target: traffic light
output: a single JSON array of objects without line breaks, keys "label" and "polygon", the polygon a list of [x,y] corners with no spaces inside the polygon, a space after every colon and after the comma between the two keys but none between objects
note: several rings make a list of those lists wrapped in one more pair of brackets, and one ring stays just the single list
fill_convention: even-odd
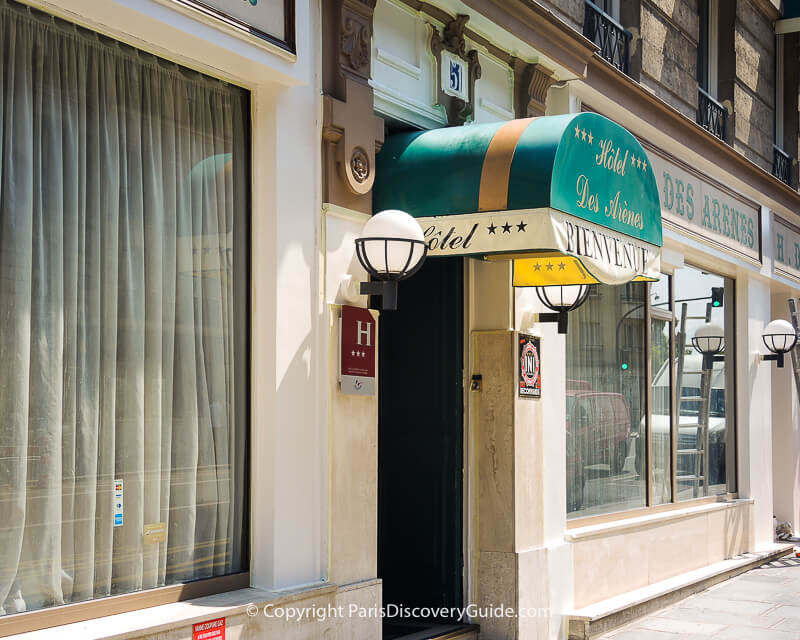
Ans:
[{"label": "traffic light", "polygon": [[628,363],[627,362],[623,362],[621,365],[621,370],[623,371],[627,371],[629,367]]},{"label": "traffic light", "polygon": [[724,306],[723,305],[724,291],[724,287],[712,287],[712,292],[711,299],[712,307],[716,308]]}]

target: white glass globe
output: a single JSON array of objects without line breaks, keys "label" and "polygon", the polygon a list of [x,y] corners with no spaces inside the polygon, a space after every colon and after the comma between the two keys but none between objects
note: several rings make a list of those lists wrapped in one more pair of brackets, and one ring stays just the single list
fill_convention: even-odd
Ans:
[{"label": "white glass globe", "polygon": [[797,336],[792,324],[785,320],[781,319],[777,319],[770,322],[765,328],[762,333],[762,339],[767,349],[773,353],[786,353],[792,349],[797,341]]},{"label": "white glass globe", "polygon": [[694,346],[700,353],[707,354],[714,354],[719,353],[724,350],[724,331],[719,325],[712,323],[707,323],[696,329],[692,342]]},{"label": "white glass globe", "polygon": [[[390,278],[394,275],[402,275],[414,270],[425,255],[423,231],[418,222],[409,214],[399,210],[386,210],[373,215],[364,227],[360,239],[362,241],[364,258],[375,272],[370,274],[379,278]],[[368,266],[364,265],[368,271],[372,271]]]}]

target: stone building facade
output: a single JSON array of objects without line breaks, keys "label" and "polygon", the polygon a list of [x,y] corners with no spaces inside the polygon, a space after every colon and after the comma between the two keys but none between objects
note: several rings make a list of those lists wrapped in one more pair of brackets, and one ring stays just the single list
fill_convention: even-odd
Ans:
[{"label": "stone building facade", "polygon": [[[622,380],[613,393],[626,396],[625,409],[653,431],[616,463],[630,487],[637,473],[650,492],[645,508],[600,507],[603,498],[574,491],[570,444],[574,408],[590,387],[600,353],[609,352],[623,372],[652,357],[635,355],[643,295],[635,287],[615,295],[605,291],[585,304],[618,321],[576,311],[567,341],[529,319],[543,308],[529,289],[513,288],[508,262],[465,259],[463,280],[448,282],[465,293],[464,338],[463,422],[461,522],[450,522],[462,536],[462,603],[549,607],[549,615],[514,621],[478,614],[465,620],[480,625],[479,638],[587,638],[688,591],[712,584],[742,566],[740,553],[783,554],[773,543],[772,516],[795,521],[800,517],[800,480],[787,462],[800,456],[790,376],[747,368],[760,339],[755,327],[788,313],[785,300],[800,287],[800,266],[786,263],[784,245],[797,220],[798,75],[797,32],[776,33],[781,7],[767,0],[500,1],[470,0],[458,4],[415,0],[338,0],[323,4],[323,23],[348,25],[329,16],[369,15],[372,43],[354,105],[347,95],[347,110],[363,114],[348,124],[378,161],[375,180],[383,194],[404,188],[381,177],[381,149],[397,149],[393,139],[443,127],[468,127],[523,118],[594,112],[622,124],[642,142],[660,190],[665,236],[660,294],[685,306],[687,282],[712,277],[727,298],[726,327],[736,326],[735,377],[715,377],[718,393],[725,387],[736,435],[728,435],[729,486],[713,501],[682,502],[692,489],[655,466],[653,397],[629,398],[645,377]],[[377,576],[381,579],[385,604],[400,598],[401,567],[415,564],[384,530],[396,462],[384,447],[394,422],[384,409],[398,377],[393,371],[391,389],[379,386],[376,426],[358,429],[378,445]],[[534,406],[510,400],[510,334],[529,328],[551,347],[542,360],[559,392]],[[352,196],[326,203],[325,224],[332,238],[356,238],[367,219],[350,211],[378,213],[366,190],[358,207],[347,203]],[[356,274],[348,253],[336,257],[333,245],[328,249],[326,298],[336,327],[339,305],[368,303],[338,284]],[[442,93],[441,45],[469,63],[469,88],[461,104]],[[427,319],[404,310],[380,314],[393,355],[398,326],[419,326],[416,341],[429,347],[426,334],[440,336]],[[323,74],[354,75],[350,62],[340,57],[350,37],[331,29],[323,42]],[[689,343],[677,309],[659,316],[677,332],[648,339],[654,351],[668,352],[682,332],[684,350]],[[412,411],[451,411],[427,398],[412,376],[405,383]],[[400,285],[417,305],[422,293],[412,283],[416,279],[445,296],[441,274],[429,281],[421,274]],[[650,373],[653,394],[672,385],[677,407],[684,401],[663,365]],[[324,183],[342,181],[341,165],[323,160]],[[347,470],[369,479],[373,460]],[[426,491],[442,500],[438,481],[430,476]],[[337,404],[336,424],[356,410]],[[453,318],[427,299],[426,313]],[[421,449],[414,474],[427,478]],[[426,532],[428,519],[420,506],[417,529]],[[339,128],[326,109],[323,131]],[[408,532],[405,549],[417,549],[414,534]],[[425,582],[430,575],[421,568],[409,571]],[[334,138],[323,134],[323,157]],[[342,95],[326,89],[326,102]],[[463,638],[479,630],[464,627]]]},{"label": "stone building facade", "polygon": [[[26,640],[70,637],[261,640],[369,640],[430,637],[466,640],[584,640],[790,549],[774,543],[773,516],[800,526],[800,436],[798,392],[790,369],[766,360],[762,331],[773,318],[789,318],[787,299],[800,297],[800,197],[797,178],[800,16],[784,15],[775,0],[113,0],[0,0],[0,32],[33,34],[0,61],[0,108],[41,115],[48,147],[0,111],[0,242],[13,226],[41,239],[36,260],[19,244],[0,254],[0,297],[36,290],[40,321],[14,362],[39,358],[31,411],[13,410],[15,432],[7,432],[8,393],[0,396],[0,521],[20,545],[0,545],[0,638],[24,632]],[[121,312],[97,320],[113,339],[135,329],[128,362],[103,349],[104,383],[120,385],[120,404],[103,412],[107,488],[82,494],[96,509],[105,550],[85,553],[68,517],[61,523],[62,488],[75,487],[70,465],[99,431],[71,440],[66,425],[94,409],[88,400],[75,410],[73,368],[41,365],[54,337],[83,336],[61,302],[72,293],[77,309],[86,268],[65,279],[53,247],[84,247],[61,233],[110,219],[106,205],[131,200],[145,222],[96,241],[127,239],[131,268],[123,290],[138,292]],[[158,79],[135,110],[114,102],[115,82],[101,86],[91,111],[131,152],[91,156],[131,178],[125,199],[114,192],[77,223],[40,224],[64,218],[62,200],[84,205],[68,171],[87,146],[79,108],[59,119],[61,77],[36,57],[50,37],[68,62],[64,86],[85,87],[83,70],[106,58],[133,65],[107,77],[136,95],[139,70],[155,71]],[[647,215],[649,240],[638,245],[648,269],[598,278],[563,324],[536,284],[516,278],[525,259],[556,273],[585,264],[556,231],[582,219],[601,251],[642,237],[613,230],[589,190],[597,217],[574,217],[576,191],[593,170],[595,183],[624,185],[604,201],[626,221]],[[355,252],[356,241],[383,202],[418,201],[426,232],[445,224],[449,256],[431,242],[421,270],[399,283],[399,308],[382,310],[358,286],[370,278]],[[344,306],[375,330],[375,393],[346,394],[340,374]],[[178,146],[153,134],[144,164],[136,135],[116,132],[117,117],[149,122],[152,95],[169,96],[176,79],[209,101],[183,99],[152,120],[199,142],[180,164],[160,161]],[[157,292],[149,244],[181,255],[177,280],[184,319],[171,325],[140,313]],[[189,341],[175,351],[201,364],[176,367],[175,380],[204,382],[162,396],[161,358],[147,357],[162,328]],[[195,239],[162,214],[170,192],[153,188],[153,176],[199,205]],[[727,346],[705,370],[690,338],[712,319]],[[50,189],[40,211],[6,195],[42,183]],[[220,100],[221,107],[192,129],[177,119],[188,102],[200,110]],[[235,122],[212,155],[202,150],[220,114]],[[45,496],[49,520],[26,529],[24,508]],[[390,178],[417,139],[427,144],[405,178]],[[216,519],[217,508],[232,524],[218,535],[186,527]],[[167,412],[154,424],[153,405],[203,412],[205,421]],[[92,300],[116,297],[115,263]],[[108,575],[104,585],[75,584],[74,575],[93,580],[95,562]],[[203,391],[206,373],[238,365],[216,379],[214,397]],[[547,200],[512,208],[512,197],[542,192]],[[32,322],[8,303],[6,328]],[[29,286],[40,274],[38,259],[58,286]],[[237,232],[204,231],[230,214]],[[557,177],[566,195],[559,209],[548,190]],[[67,177],[35,182],[39,164]],[[487,242],[479,253],[465,251],[479,228]],[[5,367],[0,375],[27,389],[27,377]],[[18,470],[26,465],[48,470],[47,483]],[[530,380],[535,365],[540,395],[519,393]],[[639,212],[624,196],[628,186],[649,208]],[[236,435],[233,462],[220,442],[228,432]],[[203,349],[224,334],[231,353]],[[73,118],[76,127],[57,137],[48,129]],[[38,557],[40,529],[50,548],[67,550]],[[202,325],[208,315],[237,319],[233,324]],[[191,498],[173,509],[168,488]],[[150,583],[132,576],[134,566],[149,567]],[[46,90],[28,95],[43,68]],[[494,239],[527,242],[495,251]],[[100,386],[86,397],[115,397]],[[563,169],[582,152],[575,175]],[[19,214],[25,225],[4,224]]]}]

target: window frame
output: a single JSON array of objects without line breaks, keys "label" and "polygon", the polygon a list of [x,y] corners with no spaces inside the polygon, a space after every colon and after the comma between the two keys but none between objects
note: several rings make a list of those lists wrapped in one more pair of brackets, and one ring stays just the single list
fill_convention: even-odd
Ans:
[{"label": "window frame", "polygon": [[[254,111],[255,87],[235,83],[221,74],[215,75],[206,68],[192,67],[183,60],[179,61],[130,41],[117,32],[108,32],[89,25],[74,16],[66,17],[50,8],[28,7],[33,13],[64,22],[77,30],[85,30],[141,52],[195,74],[237,86],[247,91],[246,115],[242,123],[248,148],[243,155],[246,161],[246,191],[243,195],[243,229],[241,266],[233,271],[233,293],[235,301],[240,288],[244,294],[241,300],[245,320],[240,333],[234,321],[234,344],[243,343],[242,353],[245,389],[241,393],[246,405],[242,408],[242,428],[244,439],[243,484],[242,488],[244,508],[241,527],[245,535],[242,547],[242,570],[228,574],[204,578],[43,608],[0,616],[0,638],[126,613],[249,588],[253,586],[251,578],[253,563],[252,492],[253,420],[253,290],[254,276],[253,259],[254,195],[256,184],[253,168],[256,139],[254,135]],[[292,30],[294,30],[294,0],[284,0],[292,9]],[[15,0],[20,4],[27,7],[23,0]]]},{"label": "window frame", "polygon": [[79,602],[19,613],[8,614],[0,618],[0,637],[8,636],[50,628],[149,608],[242,589],[250,588],[250,571],[237,573],[198,580],[124,594],[110,596]]},{"label": "window frame", "polygon": [[717,100],[719,96],[718,60],[719,46],[719,9],[718,0],[698,0],[698,10],[700,21],[698,49],[697,78],[699,87],[704,90],[713,98]]},{"label": "window frame", "polygon": [[775,141],[774,143],[779,149],[784,150],[784,107],[785,79],[785,34],[775,34],[775,86],[774,133]]},{"label": "window frame", "polygon": [[[677,469],[676,460],[677,438],[676,408],[677,404],[676,395],[673,391],[676,375],[675,342],[674,336],[675,320],[673,274],[662,272],[662,276],[667,278],[668,286],[669,310],[654,309],[651,303],[650,293],[653,285],[648,285],[647,309],[647,378],[649,385],[647,423],[647,455],[646,459],[647,479],[647,508],[669,505],[675,502]],[[653,467],[652,423],[653,393],[653,377],[651,352],[652,346],[652,320],[662,320],[669,323],[669,350],[670,418],[670,489],[671,497],[670,501],[654,506]]]},{"label": "window frame", "polygon": [[[684,266],[717,275],[730,282],[730,291],[725,287],[725,303],[724,307],[726,332],[732,337],[731,344],[726,344],[725,353],[732,357],[732,366],[725,367],[725,385],[734,393],[726,393],[726,415],[732,415],[730,424],[726,424],[726,493],[696,497],[686,500],[678,500],[677,489],[677,451],[678,439],[677,394],[674,386],[676,378],[676,344],[675,335],[676,321],[674,270],[662,271],[662,276],[669,278],[669,293],[670,311],[663,311],[652,307],[650,293],[652,285],[648,284],[645,320],[648,392],[646,396],[646,438],[645,455],[646,506],[596,515],[568,517],[566,523],[567,530],[693,507],[722,500],[737,499],[738,475],[737,471],[738,451],[737,417],[735,395],[737,378],[735,353],[737,348],[736,329],[736,282],[735,278],[687,261]],[[671,501],[657,505],[653,505],[652,430],[653,391],[652,386],[652,319],[670,321],[670,439]]]}]

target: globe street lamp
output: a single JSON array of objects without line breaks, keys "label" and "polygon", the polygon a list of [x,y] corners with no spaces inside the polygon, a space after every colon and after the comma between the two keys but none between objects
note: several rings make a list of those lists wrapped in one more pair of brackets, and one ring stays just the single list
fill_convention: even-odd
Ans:
[{"label": "globe street lamp", "polygon": [[762,334],[762,339],[766,347],[772,354],[760,356],[762,360],[776,361],[778,368],[784,368],[784,355],[790,351],[797,344],[797,335],[793,326],[787,320],[777,319],[769,323],[765,328]]},{"label": "globe street lamp", "polygon": [[413,275],[421,266],[427,254],[427,247],[421,227],[413,217],[403,211],[395,210],[385,210],[374,215],[364,226],[361,237],[355,240],[357,257],[360,263],[371,277],[372,281],[360,283],[360,293],[364,295],[381,296],[380,308],[384,310],[395,310],[397,306],[398,281]]},{"label": "globe street lamp", "polygon": [[707,370],[712,369],[714,361],[723,361],[725,356],[719,355],[724,351],[725,343],[724,331],[719,325],[712,323],[706,323],[697,329],[691,341],[694,348],[703,356],[702,363],[702,369]]},{"label": "globe street lamp", "polygon": [[567,334],[568,312],[578,308],[585,302],[590,290],[590,285],[578,284],[580,285],[553,285],[536,287],[536,292],[539,299],[547,308],[551,309],[554,313],[541,313],[538,317],[538,322],[558,322],[558,334]]}]

